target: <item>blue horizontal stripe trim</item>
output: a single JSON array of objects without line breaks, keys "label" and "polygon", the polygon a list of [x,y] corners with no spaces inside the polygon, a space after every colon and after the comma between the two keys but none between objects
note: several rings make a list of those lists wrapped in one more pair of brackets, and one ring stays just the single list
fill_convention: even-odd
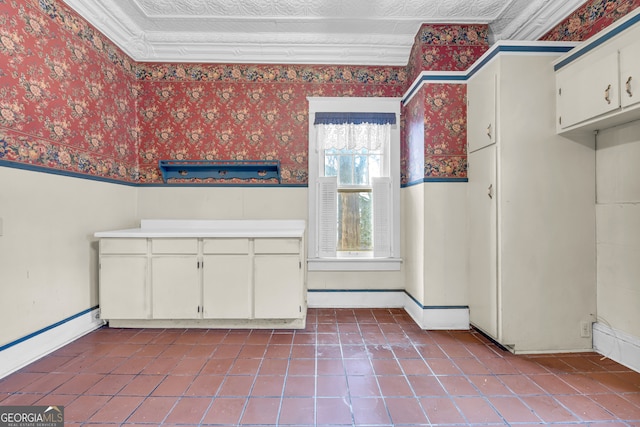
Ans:
[{"label": "blue horizontal stripe trim", "polygon": [[423,309],[428,310],[432,310],[451,309],[468,309],[469,307],[470,306],[460,305],[447,306],[441,305],[436,305],[432,306],[422,306]]},{"label": "blue horizontal stripe trim", "polygon": [[423,305],[407,291],[403,289],[308,289],[307,292],[316,293],[373,293],[396,292],[400,292],[404,293],[408,296],[423,310],[462,309],[468,309],[469,305]]},{"label": "blue horizontal stripe trim", "polygon": [[464,183],[468,182],[468,178],[445,178],[425,177],[425,178],[412,181],[401,185],[401,188],[405,188],[425,183]]},{"label": "blue horizontal stripe trim", "polygon": [[414,94],[420,88],[421,84],[426,82],[430,82],[457,81],[464,82],[468,79],[467,75],[458,75],[422,75],[419,80],[415,82],[407,94],[403,97],[402,101],[403,105],[406,101],[406,100],[411,98]]},{"label": "blue horizontal stripe trim", "polygon": [[0,347],[0,351],[2,351],[12,347],[28,340],[48,331],[53,329],[77,318],[89,313],[94,310],[100,306],[94,306],[60,321],[32,333]]},{"label": "blue horizontal stripe trim", "polygon": [[488,54],[479,62],[472,65],[472,68],[467,69],[465,74],[453,74],[423,75],[414,83],[406,94],[402,99],[403,103],[410,99],[423,83],[430,81],[434,82],[443,81],[456,81],[465,82],[501,52],[520,53],[565,53],[573,49],[573,46],[556,46],[536,45],[532,46],[514,45],[497,45],[490,49]]},{"label": "blue horizontal stripe trim", "polygon": [[340,293],[354,293],[375,292],[407,292],[402,289],[308,289],[307,292],[317,292]]},{"label": "blue horizontal stripe trim", "polygon": [[554,70],[557,71],[572,62],[594,49],[603,44],[640,21],[640,15],[637,15],[622,24],[601,37],[588,44],[583,48],[567,57],[562,61],[554,65]]},{"label": "blue horizontal stripe trim", "polygon": [[134,187],[245,187],[275,187],[279,188],[288,187],[301,187],[306,188],[309,184],[254,184],[232,183],[174,183],[170,184],[160,183],[134,183],[110,178],[102,177],[70,171],[61,170],[42,166],[9,161],[0,159],[0,166],[29,171],[37,172],[82,179]]},{"label": "blue horizontal stripe trim", "polygon": [[396,117],[395,113],[356,112],[317,112],[315,115],[314,125],[323,124],[363,124],[367,123],[374,124],[396,124]]},{"label": "blue horizontal stripe trim", "polygon": [[77,178],[123,185],[130,186],[135,186],[138,184],[111,178],[103,177],[76,172],[63,170],[41,166],[4,160],[0,159],[0,166],[4,166],[12,168],[37,172],[45,173],[62,176]]},{"label": "blue horizontal stripe trim", "polygon": [[414,302],[419,307],[424,310],[445,309],[467,309],[470,307],[467,305],[430,305],[428,306],[421,303],[412,295],[407,291],[405,290],[405,294],[409,296]]},{"label": "blue horizontal stripe trim", "polygon": [[133,185],[137,187],[162,187],[166,188],[179,187],[241,187],[245,188],[249,187],[256,188],[269,187],[273,188],[296,187],[300,187],[304,188],[308,187],[308,184],[254,184],[232,183],[172,183],[168,184],[162,183],[141,183]]}]

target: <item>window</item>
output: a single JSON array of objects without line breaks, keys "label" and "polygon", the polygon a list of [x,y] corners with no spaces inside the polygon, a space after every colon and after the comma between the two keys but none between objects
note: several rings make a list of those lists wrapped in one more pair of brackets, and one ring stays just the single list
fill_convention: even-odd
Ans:
[{"label": "window", "polygon": [[309,270],[399,270],[399,100],[394,98],[309,98],[310,117],[309,146]]}]

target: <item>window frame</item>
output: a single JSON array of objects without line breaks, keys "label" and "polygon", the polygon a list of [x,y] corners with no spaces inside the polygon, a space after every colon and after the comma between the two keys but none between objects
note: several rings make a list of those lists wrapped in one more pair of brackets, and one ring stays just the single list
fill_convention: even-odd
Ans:
[{"label": "window frame", "polygon": [[[307,237],[308,247],[308,271],[395,271],[400,270],[402,262],[400,248],[400,114],[401,98],[361,97],[308,97],[309,109],[309,138],[308,143],[309,153],[308,160],[309,164],[308,203],[309,212]],[[342,255],[333,257],[320,256],[318,242],[319,235],[318,218],[318,184],[320,175],[320,156],[316,140],[315,116],[316,112],[365,112],[394,113],[396,117],[396,124],[391,126],[391,136],[388,156],[389,174],[391,181],[391,229],[390,238],[391,249],[389,257],[350,257]]]}]

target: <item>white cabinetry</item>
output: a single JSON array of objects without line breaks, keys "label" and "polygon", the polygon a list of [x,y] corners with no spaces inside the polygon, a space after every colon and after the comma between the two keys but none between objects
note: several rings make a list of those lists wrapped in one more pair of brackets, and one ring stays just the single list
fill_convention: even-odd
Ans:
[{"label": "white cabinetry", "polygon": [[491,144],[495,143],[496,127],[496,92],[497,64],[493,62],[484,67],[482,73],[478,74],[473,77],[473,84],[469,84],[467,88],[468,94],[467,99],[474,102],[468,101],[467,127],[468,137],[468,154]]},{"label": "white cabinetry", "polygon": [[255,316],[261,318],[295,317],[299,316],[302,309],[300,304],[302,288],[298,285],[303,280],[302,261],[298,254],[301,253],[300,240],[296,239],[256,239],[255,244]]},{"label": "white cabinetry", "polygon": [[640,12],[636,11],[615,24],[590,38],[555,62],[556,78],[556,97],[557,133],[570,135],[592,132],[635,120],[640,119],[640,106],[638,89],[640,85]]},{"label": "white cabinetry", "polygon": [[198,264],[198,239],[165,239],[159,238],[151,240],[151,261],[152,313],[154,319],[191,319],[199,317],[201,302],[201,288]]},{"label": "white cabinetry", "polygon": [[[306,315],[306,298],[303,243],[304,226],[297,225],[295,231],[281,230],[285,237],[278,237],[277,220],[262,225],[269,231],[257,228],[247,231],[232,231],[229,227],[242,227],[239,222],[227,223],[214,223],[221,229],[204,233],[206,237],[198,237],[194,230],[166,233],[159,231],[150,232],[140,229],[95,233],[100,239],[100,303],[102,318],[110,321],[110,325],[122,327],[168,327],[173,326],[206,327],[304,327]],[[123,238],[119,236],[138,236]]]},{"label": "white cabinetry", "polygon": [[474,209],[469,217],[469,247],[474,249],[469,259],[469,267],[472,285],[469,290],[470,309],[472,322],[479,328],[494,337],[498,337],[497,312],[498,295],[497,286],[497,234],[496,173],[496,147],[493,145],[469,154],[468,159],[469,166],[468,205]]},{"label": "white cabinetry", "polygon": [[[640,40],[635,40],[620,48],[620,61],[621,95],[621,106],[624,108],[631,107],[640,102]],[[640,33],[637,29],[635,33]]]},{"label": "white cabinetry", "polygon": [[620,108],[618,68],[618,52],[611,52],[596,58],[588,58],[589,66],[584,66],[578,63],[565,67],[556,73],[556,84],[558,88],[558,124],[560,129],[564,129],[598,116]]},{"label": "white cabinetry", "polygon": [[249,244],[250,240],[242,237],[237,239],[203,239],[203,296],[204,318],[236,319],[252,317],[252,297],[251,293],[252,279],[252,265]]},{"label": "white cabinetry", "polygon": [[149,318],[151,313],[148,295],[149,291],[149,282],[147,276],[148,259],[147,254],[147,239],[101,239],[99,244],[100,256],[99,283],[99,297],[101,305],[101,317],[110,319]]},{"label": "white cabinetry", "polygon": [[556,57],[528,45],[525,53],[500,53],[468,81],[469,123],[482,123],[474,115],[483,114],[483,106],[493,95],[493,88],[485,82],[495,80],[495,144],[475,143],[474,138],[488,139],[480,130],[468,132],[468,177],[469,295],[470,319],[472,324],[512,351],[520,353],[591,349],[591,338],[580,335],[582,323],[591,323],[595,308],[595,247],[594,148],[559,137],[555,132],[553,108],[555,87],[552,61]]}]

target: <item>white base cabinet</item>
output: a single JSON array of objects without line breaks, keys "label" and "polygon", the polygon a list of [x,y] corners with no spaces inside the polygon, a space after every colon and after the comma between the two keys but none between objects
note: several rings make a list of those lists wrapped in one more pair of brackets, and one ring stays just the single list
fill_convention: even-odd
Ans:
[{"label": "white base cabinet", "polygon": [[114,327],[171,327],[279,327],[303,328],[306,320],[306,291],[305,286],[303,238],[299,237],[218,238],[176,237],[145,237],[135,238],[101,237],[100,242],[100,273],[99,282],[101,317]]},{"label": "white base cabinet", "polygon": [[[595,232],[595,152],[593,147],[557,136],[554,115],[555,88],[552,61],[557,57],[531,48],[526,54],[500,53],[468,81],[469,123],[482,127],[468,130],[468,222],[469,302],[471,323],[503,346],[516,353],[533,353],[588,350],[592,347],[590,330],[596,311]],[[492,145],[488,144],[487,123],[495,123]],[[475,121],[473,114],[487,114],[487,109],[494,116]],[[495,89],[486,82],[496,81]]]}]

